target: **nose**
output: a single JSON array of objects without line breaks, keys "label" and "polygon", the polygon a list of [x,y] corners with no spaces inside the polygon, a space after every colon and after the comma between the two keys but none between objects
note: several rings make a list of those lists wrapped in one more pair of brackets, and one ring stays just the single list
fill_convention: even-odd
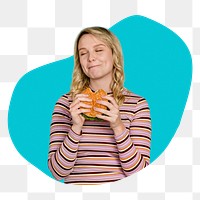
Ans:
[{"label": "nose", "polygon": [[94,53],[90,52],[88,55],[88,61],[90,61],[90,62],[95,60],[96,59]]}]

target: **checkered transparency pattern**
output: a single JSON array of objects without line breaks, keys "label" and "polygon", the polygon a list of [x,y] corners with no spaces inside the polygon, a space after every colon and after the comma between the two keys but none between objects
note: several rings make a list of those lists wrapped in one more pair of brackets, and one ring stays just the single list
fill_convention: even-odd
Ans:
[{"label": "checkered transparency pattern", "polygon": [[[126,0],[76,0],[72,1],[58,0],[19,0],[21,1],[9,0],[6,1],[0,0],[0,199],[31,200],[41,199],[46,200],[61,200],[65,199],[84,200],[96,199],[109,200],[133,199],[144,200],[148,199],[161,200],[183,199],[192,200],[196,200],[200,199],[200,159],[199,155],[200,149],[200,72],[200,1],[198,0],[134,0],[130,1]],[[124,18],[135,14],[142,15],[154,20],[168,27],[179,35],[187,45],[192,55],[193,61],[193,79],[191,88],[185,111],[180,125],[175,136],[163,154],[151,165],[140,172],[118,182],[96,186],[85,186],[65,185],[49,178],[25,160],[16,150],[9,136],[7,124],[7,117],[10,98],[16,83],[24,74],[31,70],[43,65],[72,55],[75,37],[82,28],[95,25],[104,26],[108,28]]]}]

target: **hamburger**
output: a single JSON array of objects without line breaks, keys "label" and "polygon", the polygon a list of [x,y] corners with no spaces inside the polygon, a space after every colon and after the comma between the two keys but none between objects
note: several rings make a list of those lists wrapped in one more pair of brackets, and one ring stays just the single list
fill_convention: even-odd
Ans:
[{"label": "hamburger", "polygon": [[99,100],[103,100],[108,101],[108,100],[101,98],[106,95],[108,94],[102,89],[100,89],[95,92],[93,92],[89,87],[87,88],[83,91],[80,93],[84,94],[88,94],[88,98],[92,99],[92,101],[90,102],[83,101],[83,103],[93,106],[91,107],[91,111],[86,113],[82,113],[82,116],[86,118],[88,120],[93,120],[102,121],[102,119],[96,117],[97,113],[98,114],[102,115],[103,114],[99,112],[94,110],[94,107],[102,108],[103,109],[107,109],[107,107],[101,104],[99,104],[95,101]]}]

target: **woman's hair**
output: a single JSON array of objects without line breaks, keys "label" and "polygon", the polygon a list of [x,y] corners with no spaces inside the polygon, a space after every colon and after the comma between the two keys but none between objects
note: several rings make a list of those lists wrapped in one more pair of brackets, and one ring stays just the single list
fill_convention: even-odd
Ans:
[{"label": "woman's hair", "polygon": [[113,76],[112,81],[110,86],[113,93],[113,97],[120,106],[123,102],[125,97],[122,93],[124,82],[124,81],[123,58],[121,46],[119,41],[115,35],[110,31],[105,28],[101,27],[90,27],[83,29],[79,34],[76,39],[74,47],[74,68],[72,82],[70,93],[72,96],[72,98],[74,98],[76,94],[81,93],[85,88],[89,87],[90,81],[89,77],[86,76],[82,69],[80,62],[78,48],[79,41],[82,36],[86,34],[91,34],[97,38],[98,39],[102,41],[112,50],[113,58]]}]

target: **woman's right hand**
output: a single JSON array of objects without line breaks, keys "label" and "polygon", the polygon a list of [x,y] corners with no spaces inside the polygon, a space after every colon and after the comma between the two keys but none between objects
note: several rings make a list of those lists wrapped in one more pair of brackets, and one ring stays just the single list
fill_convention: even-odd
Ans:
[{"label": "woman's right hand", "polygon": [[83,101],[90,102],[92,101],[88,96],[87,94],[77,94],[75,97],[74,101],[71,103],[70,107],[70,111],[72,118],[73,128],[72,128],[75,132],[79,132],[80,133],[85,120],[85,119],[81,114],[81,113],[90,112],[90,108],[93,106],[83,103]]}]

